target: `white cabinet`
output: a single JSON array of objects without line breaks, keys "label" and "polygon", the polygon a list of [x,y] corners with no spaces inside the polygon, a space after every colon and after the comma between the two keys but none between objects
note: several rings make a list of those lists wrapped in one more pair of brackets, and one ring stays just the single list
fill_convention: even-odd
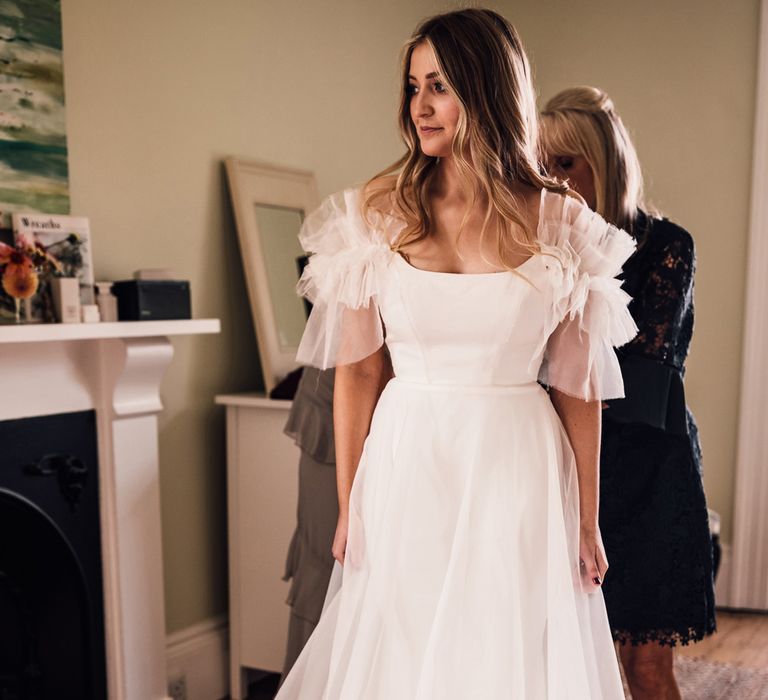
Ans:
[{"label": "white cabinet", "polygon": [[282,581],[285,560],[296,519],[299,449],[282,431],[292,402],[268,399],[258,394],[217,395],[216,404],[226,405],[229,556],[229,597],[231,697],[236,700],[247,697],[246,672],[248,668],[280,672],[283,666],[290,609],[286,602],[290,583]]}]

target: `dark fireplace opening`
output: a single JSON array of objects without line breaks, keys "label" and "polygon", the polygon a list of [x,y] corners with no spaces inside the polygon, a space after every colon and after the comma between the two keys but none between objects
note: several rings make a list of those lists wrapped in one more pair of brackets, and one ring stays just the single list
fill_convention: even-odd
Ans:
[{"label": "dark fireplace opening", "polygon": [[91,411],[0,422],[0,605],[0,700],[102,700],[106,694],[97,448],[95,414]]}]

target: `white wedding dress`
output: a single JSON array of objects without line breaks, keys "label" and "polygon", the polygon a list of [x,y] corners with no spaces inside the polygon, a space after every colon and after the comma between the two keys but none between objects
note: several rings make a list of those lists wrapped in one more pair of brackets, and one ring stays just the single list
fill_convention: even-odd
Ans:
[{"label": "white wedding dress", "polygon": [[633,240],[572,198],[542,191],[538,235],[541,251],[512,272],[456,274],[418,270],[388,246],[403,224],[385,216],[365,223],[359,211],[360,190],[347,190],[330,198],[306,220],[301,236],[303,247],[313,253],[299,287],[314,305],[299,352],[300,361],[325,368],[362,359],[387,342],[395,374],[378,401],[351,492],[349,535],[341,588],[329,591],[326,608],[315,631],[278,694],[277,700],[621,700],[624,696],[601,591],[590,593],[580,579],[577,473],[570,443],[548,396],[537,380],[585,400],[623,396],[621,376],[613,348],[630,340],[637,330],[625,306],[629,299],[615,277],[634,248]]}]

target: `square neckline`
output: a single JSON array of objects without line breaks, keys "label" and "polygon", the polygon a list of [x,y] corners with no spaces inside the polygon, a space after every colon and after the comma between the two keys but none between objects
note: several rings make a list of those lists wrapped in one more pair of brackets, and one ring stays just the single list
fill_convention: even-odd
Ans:
[{"label": "square neckline", "polygon": [[[408,268],[418,273],[450,277],[484,277],[500,275],[508,275],[519,271],[534,259],[541,256],[541,251],[534,253],[521,263],[513,268],[501,270],[485,272],[453,272],[437,270],[430,270],[418,267],[409,262],[399,251],[392,251],[395,256]],[[543,208],[545,197],[546,188],[541,188],[539,195],[539,213],[536,230],[536,237],[535,242],[541,245],[540,235],[543,218]]]}]

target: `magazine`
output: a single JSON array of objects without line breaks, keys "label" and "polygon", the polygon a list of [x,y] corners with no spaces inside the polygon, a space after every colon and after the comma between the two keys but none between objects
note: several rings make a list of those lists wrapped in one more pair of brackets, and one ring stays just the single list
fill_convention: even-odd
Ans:
[{"label": "magazine", "polygon": [[[89,221],[87,217],[17,212],[13,212],[12,217],[14,236],[17,241],[21,239],[34,240],[43,247],[59,261],[62,267],[61,275],[68,277],[77,277],[79,280],[81,304],[94,304],[94,279]],[[32,301],[31,315],[33,319],[44,321],[54,321],[50,283],[42,282],[39,290]]]}]

